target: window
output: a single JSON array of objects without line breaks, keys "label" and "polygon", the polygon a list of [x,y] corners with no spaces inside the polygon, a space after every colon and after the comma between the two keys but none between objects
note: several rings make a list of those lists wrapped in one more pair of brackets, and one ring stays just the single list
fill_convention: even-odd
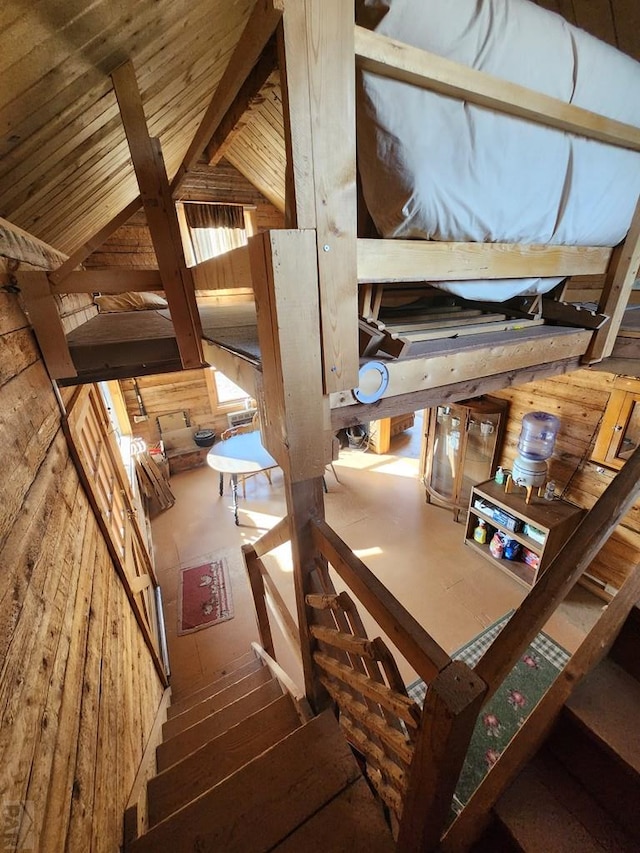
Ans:
[{"label": "window", "polygon": [[640,443],[640,381],[618,377],[614,382],[614,388],[609,399],[600,428],[592,456],[593,460],[611,468],[620,469]]},{"label": "window", "polygon": [[241,246],[247,244],[247,235],[244,208],[240,205],[185,203],[177,204],[178,217],[181,227],[181,232],[188,266],[192,266]]},{"label": "window", "polygon": [[250,400],[250,396],[236,384],[219,371],[212,367],[218,403],[221,407],[232,403],[245,404]]}]

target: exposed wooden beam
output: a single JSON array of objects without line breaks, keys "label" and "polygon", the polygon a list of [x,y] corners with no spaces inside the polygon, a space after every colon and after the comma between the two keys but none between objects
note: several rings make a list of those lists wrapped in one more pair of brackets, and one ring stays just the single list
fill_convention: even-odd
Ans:
[{"label": "exposed wooden beam", "polygon": [[68,293],[91,293],[98,292],[112,294],[127,292],[163,291],[164,287],[160,272],[156,270],[140,270],[116,267],[112,269],[90,270],[75,270],[66,275],[59,285],[51,285],[51,292],[55,294]]},{"label": "exposed wooden beam", "polygon": [[132,63],[128,61],[111,74],[147,219],[175,331],[182,362],[185,368],[200,367],[203,361],[201,343],[202,332],[197,307],[192,277],[185,263],[176,211],[171,195],[159,143],[149,136],[141,98]]},{"label": "exposed wooden beam", "polygon": [[283,13],[284,0],[258,0],[252,12],[198,129],[172,182],[171,189],[176,194],[185,175],[197,162],[224,119],[275,31]]},{"label": "exposed wooden beam", "polygon": [[[467,341],[462,336],[446,341],[431,342],[423,356],[387,362],[389,381],[381,399],[422,392],[459,383],[481,383],[479,378],[509,374],[515,375],[518,371],[561,360],[581,357],[586,351],[592,332],[583,330],[562,331],[549,333],[546,328],[539,326],[528,332],[524,329],[492,336],[490,343],[478,347],[475,335]],[[356,400],[350,391],[331,395],[331,410],[353,405]]]},{"label": "exposed wooden beam", "polygon": [[206,158],[210,166],[215,166],[225,155],[226,151],[248,121],[252,108],[263,100],[260,92],[266,84],[275,85],[278,81],[278,74],[273,72],[277,65],[276,41],[272,38],[255,66],[245,81],[233,102],[220,122],[205,150]]},{"label": "exposed wooden beam", "polygon": [[566,246],[532,245],[501,243],[456,243],[432,241],[359,239],[357,243],[357,273],[359,282],[379,282],[446,281],[527,277],[548,277],[578,275],[596,275],[605,273],[613,250],[607,248]]},{"label": "exposed wooden beam", "polygon": [[607,274],[599,307],[600,313],[610,316],[610,322],[595,333],[586,357],[585,361],[598,361],[611,355],[630,296],[640,268],[640,198],[639,198],[626,239],[616,251]]},{"label": "exposed wooden beam", "polygon": [[33,329],[47,369],[52,379],[69,378],[77,375],[54,297],[51,293],[47,273],[43,272],[17,272],[16,277],[20,288],[23,305]]},{"label": "exposed wooden beam", "polygon": [[24,264],[48,270],[58,266],[66,260],[66,256],[48,244],[0,216],[0,261],[4,258]]},{"label": "exposed wooden beam", "polygon": [[139,209],[142,205],[142,201],[139,196],[128,205],[105,226],[84,244],[76,249],[61,266],[49,273],[49,280],[54,285],[58,285],[90,255],[102,245],[119,227],[127,222]]},{"label": "exposed wooden beam", "polygon": [[[577,356],[544,364],[513,370],[509,370],[486,377],[478,377],[451,384],[384,398],[373,404],[353,403],[331,410],[331,426],[334,431],[374,420],[391,417],[424,408],[446,405],[488,393],[574,371],[580,368],[580,360]],[[423,362],[426,370],[428,362]]]},{"label": "exposed wooden beam", "polygon": [[640,128],[620,122],[471,68],[360,27],[355,26],[355,50],[358,64],[363,69],[448,96],[537,123],[631,150],[640,151]]},{"label": "exposed wooden beam", "polygon": [[289,221],[295,217],[298,228],[316,229],[317,239],[325,394],[353,386],[357,378],[358,358],[356,263],[357,203],[356,186],[355,89],[353,29],[354,5],[338,0],[309,0],[287,7],[280,39],[281,71],[286,81],[287,97],[283,99],[289,165],[287,206]]}]

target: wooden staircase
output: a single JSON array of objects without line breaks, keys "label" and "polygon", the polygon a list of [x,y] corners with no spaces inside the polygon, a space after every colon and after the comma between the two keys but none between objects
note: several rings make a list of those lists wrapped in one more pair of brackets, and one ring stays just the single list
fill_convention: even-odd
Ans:
[{"label": "wooden staircase", "polygon": [[395,850],[395,845],[379,804],[374,798],[333,715],[327,711],[314,717],[304,702],[296,701],[252,652],[237,661],[235,666],[222,678],[170,706],[163,730],[163,739],[156,752],[157,774],[147,784],[146,833],[125,843],[125,853],[199,851],[296,851]]},{"label": "wooden staircase", "polygon": [[555,725],[543,746],[495,804],[493,822],[474,850],[481,851],[539,851],[572,850],[586,853],[608,851],[636,851],[640,849],[640,822],[637,817],[640,800],[640,738],[637,733],[640,714],[640,610],[636,607],[631,611],[610,652],[580,683],[565,704]]}]

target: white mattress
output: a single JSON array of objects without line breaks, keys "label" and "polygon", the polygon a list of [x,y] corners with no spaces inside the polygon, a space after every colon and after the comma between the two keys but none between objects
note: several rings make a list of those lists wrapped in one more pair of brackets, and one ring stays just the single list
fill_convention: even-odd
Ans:
[{"label": "white mattress", "polygon": [[[378,230],[384,237],[432,239],[446,241],[478,241],[607,246],[615,245],[625,237],[640,191],[640,154],[571,135],[500,114],[366,72],[359,78],[358,117],[359,162],[365,199]],[[567,23],[564,19],[525,0],[359,0],[358,21],[384,34],[474,68],[633,125],[640,126],[640,63]],[[434,283],[467,298],[501,300],[523,293],[546,292],[561,279]]]}]

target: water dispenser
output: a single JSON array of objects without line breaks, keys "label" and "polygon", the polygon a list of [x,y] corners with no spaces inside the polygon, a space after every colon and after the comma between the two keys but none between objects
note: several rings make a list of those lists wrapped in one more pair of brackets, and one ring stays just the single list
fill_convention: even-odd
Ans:
[{"label": "water dispenser", "polygon": [[560,424],[559,418],[551,414],[539,411],[526,414],[523,418],[520,436],[518,443],[518,455],[513,464],[512,479],[517,485],[530,487],[541,487],[545,483],[547,476],[547,460],[552,456]]}]

